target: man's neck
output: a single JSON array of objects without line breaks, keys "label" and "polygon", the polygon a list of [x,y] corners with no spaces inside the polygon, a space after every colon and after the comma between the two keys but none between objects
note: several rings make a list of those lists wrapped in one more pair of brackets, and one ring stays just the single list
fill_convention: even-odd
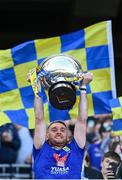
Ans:
[{"label": "man's neck", "polygon": [[59,150],[63,148],[65,146],[59,146],[61,147],[55,146],[53,146],[54,149]]},{"label": "man's neck", "polygon": [[63,148],[63,146],[64,148],[66,144],[62,144],[58,145],[51,144],[48,140],[48,142],[54,149],[59,150]]}]

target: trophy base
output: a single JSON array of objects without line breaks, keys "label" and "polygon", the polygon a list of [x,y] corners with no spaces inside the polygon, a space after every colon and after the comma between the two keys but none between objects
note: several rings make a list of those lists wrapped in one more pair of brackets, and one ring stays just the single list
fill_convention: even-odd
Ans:
[{"label": "trophy base", "polygon": [[50,87],[48,94],[49,92],[48,96],[49,94],[49,100],[52,106],[58,109],[63,110],[69,109],[72,108],[76,101],[76,92],[75,85],[74,87],[71,83],[67,82],[63,81],[65,82],[61,81],[63,82],[59,82],[54,84]]}]

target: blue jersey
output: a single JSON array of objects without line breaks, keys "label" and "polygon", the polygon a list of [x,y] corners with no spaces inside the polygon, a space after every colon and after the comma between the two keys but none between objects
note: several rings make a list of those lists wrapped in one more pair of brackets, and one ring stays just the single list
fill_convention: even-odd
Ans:
[{"label": "blue jersey", "polygon": [[40,149],[36,150],[34,146],[33,150],[34,166],[34,173],[35,179],[81,179],[82,163],[84,155],[84,149],[79,148],[79,147],[74,139],[72,141],[63,148],[59,150],[54,149],[48,142],[45,142],[43,146]]}]

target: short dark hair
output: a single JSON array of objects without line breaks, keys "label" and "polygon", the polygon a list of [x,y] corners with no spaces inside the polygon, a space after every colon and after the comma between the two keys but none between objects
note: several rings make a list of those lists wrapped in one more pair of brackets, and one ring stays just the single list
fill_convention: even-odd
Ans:
[{"label": "short dark hair", "polygon": [[108,152],[104,154],[103,160],[106,158],[110,158],[118,162],[118,165],[121,161],[121,158],[120,157],[116,152],[112,151],[108,151]]},{"label": "short dark hair", "polygon": [[47,131],[49,129],[52,124],[58,123],[63,124],[67,129],[67,127],[64,121],[58,120],[51,122],[47,128]]}]

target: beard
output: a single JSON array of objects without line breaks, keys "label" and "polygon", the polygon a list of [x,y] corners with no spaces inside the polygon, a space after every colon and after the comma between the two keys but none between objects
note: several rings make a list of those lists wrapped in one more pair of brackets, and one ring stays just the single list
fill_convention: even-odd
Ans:
[{"label": "beard", "polygon": [[48,139],[49,144],[53,146],[54,147],[64,147],[66,145],[67,141],[67,139],[59,138],[54,137],[56,138],[52,139],[50,139],[52,138]]}]

